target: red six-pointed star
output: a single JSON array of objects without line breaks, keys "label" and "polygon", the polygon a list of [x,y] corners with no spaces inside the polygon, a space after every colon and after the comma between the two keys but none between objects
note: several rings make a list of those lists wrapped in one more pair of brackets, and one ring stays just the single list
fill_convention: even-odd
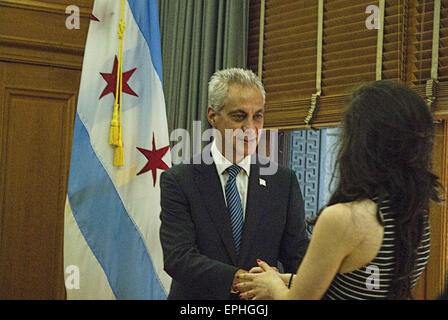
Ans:
[{"label": "red six-pointed star", "polygon": [[100,22],[100,20],[92,13],[90,16],[90,20],[98,22]]},{"label": "red six-pointed star", "polygon": [[[103,91],[99,99],[112,92],[115,98],[116,92],[117,78],[118,64],[118,60],[116,56],[115,57],[114,64],[112,73],[100,73],[101,75],[107,83],[107,85]],[[123,83],[122,88],[124,93],[138,97],[138,96],[130,87],[127,83],[134,72],[135,72],[136,68],[123,73]]]},{"label": "red six-pointed star", "polygon": [[147,150],[142,148],[136,147],[148,160],[147,164],[140,171],[137,175],[139,175],[149,171],[150,170],[152,171],[153,181],[155,187],[156,181],[156,175],[157,169],[165,170],[169,168],[168,166],[162,159],[166,153],[169,149],[169,146],[166,146],[160,149],[156,149],[155,142],[154,133],[153,135],[152,146],[152,150]]}]

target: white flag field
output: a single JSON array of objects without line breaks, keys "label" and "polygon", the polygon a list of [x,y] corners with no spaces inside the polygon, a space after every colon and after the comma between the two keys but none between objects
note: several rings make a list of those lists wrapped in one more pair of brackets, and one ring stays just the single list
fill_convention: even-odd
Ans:
[{"label": "white flag field", "polygon": [[[157,0],[128,0],[124,1],[96,0],[94,6],[89,28],[83,65],[75,123],[65,215],[64,242],[64,267],[68,270],[79,270],[78,278],[66,281],[67,299],[166,299],[171,279],[163,270],[162,250],[159,237],[160,217],[160,174],[171,165],[165,104],[162,86],[162,67]],[[121,108],[119,115],[122,126],[121,130],[123,165],[113,165],[117,150],[110,143],[111,122],[118,92]],[[120,59],[120,41],[117,33],[122,14],[125,24],[122,46],[122,59]],[[117,80],[120,84],[120,70],[122,70],[121,93],[117,91]]]}]

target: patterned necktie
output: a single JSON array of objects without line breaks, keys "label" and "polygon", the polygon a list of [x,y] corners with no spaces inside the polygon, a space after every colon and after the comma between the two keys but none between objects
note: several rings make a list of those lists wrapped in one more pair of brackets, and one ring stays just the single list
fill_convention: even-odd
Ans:
[{"label": "patterned necktie", "polygon": [[230,219],[232,228],[232,232],[234,241],[236,254],[239,255],[243,224],[243,213],[241,200],[238,191],[236,183],[236,177],[242,168],[236,165],[232,165],[226,170],[229,174],[229,178],[225,186],[225,192],[226,196],[227,204],[230,214]]}]

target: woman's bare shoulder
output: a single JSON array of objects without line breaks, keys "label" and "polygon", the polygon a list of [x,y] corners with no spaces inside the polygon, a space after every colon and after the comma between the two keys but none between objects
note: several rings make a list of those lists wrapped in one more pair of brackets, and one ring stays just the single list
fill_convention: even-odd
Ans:
[{"label": "woman's bare shoulder", "polygon": [[355,201],[343,203],[338,203],[327,207],[323,210],[321,214],[330,215],[335,219],[349,220],[355,223],[360,217],[362,220],[364,215],[370,215],[376,212],[376,203],[369,199],[365,199],[363,200]]},{"label": "woman's bare shoulder", "polygon": [[354,245],[359,243],[363,238],[364,233],[367,228],[369,228],[372,221],[372,216],[376,211],[376,204],[372,201],[368,199],[364,200],[344,203],[339,203],[326,207],[321,213],[317,222],[322,224],[328,232],[339,234],[343,234],[345,239]]}]

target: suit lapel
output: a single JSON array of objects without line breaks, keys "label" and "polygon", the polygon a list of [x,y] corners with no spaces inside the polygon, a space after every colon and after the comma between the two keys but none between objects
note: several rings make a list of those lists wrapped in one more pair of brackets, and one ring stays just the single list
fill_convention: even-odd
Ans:
[{"label": "suit lapel", "polygon": [[197,171],[195,178],[196,185],[207,208],[207,211],[215,225],[233,263],[236,265],[237,261],[233,239],[230,220],[230,215],[226,206],[220,180],[217,171],[215,164],[208,165],[204,164],[196,165],[195,167]]}]

